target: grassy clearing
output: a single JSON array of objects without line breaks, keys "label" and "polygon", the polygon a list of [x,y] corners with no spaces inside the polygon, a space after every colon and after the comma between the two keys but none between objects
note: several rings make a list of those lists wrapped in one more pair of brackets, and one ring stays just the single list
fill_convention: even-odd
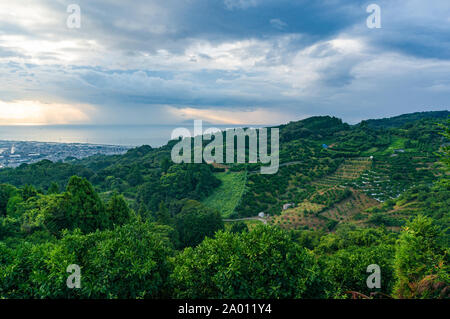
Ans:
[{"label": "grassy clearing", "polygon": [[404,148],[404,144],[407,139],[405,138],[399,137],[395,137],[393,140],[393,141],[389,147],[380,154],[385,155],[386,155],[394,153],[394,150],[397,149],[402,149]]},{"label": "grassy clearing", "polygon": [[246,172],[226,172],[224,173],[217,173],[216,176],[218,178],[222,181],[222,185],[217,188],[212,195],[205,199],[203,202],[206,206],[211,207],[217,209],[221,213],[224,218],[228,218],[233,213],[241,198],[243,193],[246,181]]}]

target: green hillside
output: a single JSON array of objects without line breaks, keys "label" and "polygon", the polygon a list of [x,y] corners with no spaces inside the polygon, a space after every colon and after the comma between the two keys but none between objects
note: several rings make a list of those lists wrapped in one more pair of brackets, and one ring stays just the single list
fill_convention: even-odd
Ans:
[{"label": "green hillside", "polygon": [[[449,298],[450,277],[448,269],[450,213],[449,122],[439,113],[414,114],[376,122],[364,121],[357,125],[349,125],[334,117],[326,116],[314,117],[280,126],[280,165],[278,173],[270,175],[259,174],[260,164],[175,164],[169,159],[175,140],[160,148],[144,146],[129,150],[125,155],[106,156],[99,155],[63,163],[41,162],[0,171],[0,298],[316,298],[347,298],[346,290],[370,295],[373,291],[366,286],[367,266],[376,263],[383,274],[382,288],[375,290],[397,298]],[[83,284],[80,289],[72,290],[66,287],[67,265],[81,265]],[[255,217],[261,212],[266,213],[263,218]]]},{"label": "green hillside", "polygon": [[406,124],[414,122],[425,119],[433,119],[440,120],[448,118],[450,115],[450,111],[438,111],[418,112],[396,116],[388,118],[376,119],[372,119],[364,121],[363,122],[368,125],[375,128],[389,128],[400,127]]}]

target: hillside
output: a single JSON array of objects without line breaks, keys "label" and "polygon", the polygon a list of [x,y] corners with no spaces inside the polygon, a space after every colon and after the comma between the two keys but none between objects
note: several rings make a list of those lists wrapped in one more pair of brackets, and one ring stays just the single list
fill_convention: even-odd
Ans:
[{"label": "hillside", "polygon": [[438,111],[418,112],[396,116],[388,118],[376,119],[371,119],[362,122],[371,127],[378,128],[389,128],[400,127],[408,123],[409,123],[425,119],[436,119],[436,120],[449,118],[450,114],[450,111],[444,110],[446,111]]},{"label": "hillside", "polygon": [[[275,224],[279,222],[278,215],[287,216],[298,215],[289,224],[289,228],[333,229],[339,223],[349,223],[361,225],[376,224],[376,219],[372,219],[368,209],[383,206],[384,202],[395,199],[408,190],[419,185],[432,185],[441,177],[436,153],[443,142],[443,138],[438,134],[439,127],[435,124],[440,120],[426,119],[421,115],[419,121],[414,122],[415,115],[410,117],[406,116],[401,120],[409,121],[408,127],[392,128],[385,130],[372,129],[363,123],[352,128],[331,117],[312,118],[305,122],[295,122],[281,127],[281,139],[286,141],[281,147],[281,165],[278,175],[249,175],[243,197],[235,213],[236,217],[254,216],[261,211],[274,217]],[[389,222],[379,222],[399,226],[405,223],[406,219],[404,215],[394,215]],[[303,213],[305,205],[322,205],[317,213],[317,206],[310,210],[315,213],[307,216]],[[297,207],[292,210],[283,211],[282,205],[292,203]],[[317,130],[308,133],[307,128],[314,127],[314,120],[317,120]],[[294,138],[292,131],[306,137]],[[439,113],[435,117],[439,117],[443,114]]]},{"label": "hillside", "polygon": [[[226,218],[252,217],[261,212],[274,216],[291,212],[283,212],[282,206],[291,202],[303,214],[303,205],[320,205],[322,211],[330,211],[300,226],[308,225],[313,229],[320,228],[329,229],[323,221],[329,222],[336,210],[346,218],[335,218],[337,223],[360,223],[368,218],[367,208],[382,206],[385,201],[396,198],[416,185],[432,185],[439,177],[436,152],[443,142],[443,137],[438,134],[439,128],[437,124],[449,111],[407,114],[387,119],[364,121],[357,125],[351,126],[334,117],[325,116],[313,117],[279,126],[281,147],[279,172],[274,175],[263,175],[255,173],[259,164],[232,164],[225,174],[221,168],[203,164],[183,167],[170,162],[170,151],[174,141],[160,148],[145,146],[129,150],[125,155],[107,156],[96,155],[82,160],[74,160],[64,163],[53,163],[46,161],[13,169],[0,170],[0,182],[16,186],[33,185],[44,194],[54,181],[60,190],[64,188],[70,176],[77,175],[87,178],[100,193],[101,197],[106,200],[115,192],[123,194],[133,209],[145,215],[157,211],[161,200],[169,207],[172,201],[187,198],[199,200],[207,206],[217,210]],[[342,204],[355,194],[369,198],[364,205],[348,208]]]},{"label": "hillside", "polygon": [[[346,298],[348,290],[370,295],[373,291],[366,286],[367,266],[376,263],[382,271],[383,279],[380,292],[399,298],[448,298],[450,283],[448,257],[450,216],[449,147],[450,130],[445,119],[433,118],[414,120],[415,116],[406,117],[409,122],[400,127],[374,128],[366,123],[351,126],[334,117],[314,117],[280,126],[280,166],[277,175],[258,174],[259,164],[174,164],[169,157],[175,140],[160,148],[144,146],[129,150],[125,155],[105,156],[99,155],[63,163],[41,162],[0,171],[0,298],[289,298]],[[80,289],[73,290],[66,287],[67,267],[74,264],[81,266],[83,283]]]}]

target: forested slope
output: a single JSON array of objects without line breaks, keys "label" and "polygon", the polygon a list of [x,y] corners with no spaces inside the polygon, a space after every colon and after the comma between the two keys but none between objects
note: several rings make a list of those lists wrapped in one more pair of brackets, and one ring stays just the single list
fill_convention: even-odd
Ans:
[{"label": "forested slope", "polygon": [[[98,156],[61,163],[43,162],[0,171],[0,248],[0,298],[343,298],[351,290],[366,294],[377,291],[399,298],[449,298],[448,266],[450,188],[449,177],[449,123],[441,115],[429,118],[403,117],[401,125],[361,123],[351,126],[334,117],[315,117],[280,126],[280,169],[276,175],[255,174],[259,164],[231,164],[224,168],[205,164],[175,164],[169,159],[173,140],[162,148],[139,147],[117,156]],[[66,267],[71,264],[81,265],[83,282],[81,289],[68,289]],[[366,266],[377,263],[382,273],[382,286],[378,289],[368,289]],[[224,223],[222,219],[256,216],[260,211],[270,215],[265,226],[240,222]],[[283,211],[283,205],[288,203],[293,206]]]}]

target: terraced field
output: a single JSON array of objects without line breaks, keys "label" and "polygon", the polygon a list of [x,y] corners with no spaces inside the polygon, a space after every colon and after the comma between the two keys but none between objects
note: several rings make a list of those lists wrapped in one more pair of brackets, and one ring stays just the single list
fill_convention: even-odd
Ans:
[{"label": "terraced field", "polygon": [[318,229],[324,227],[327,221],[327,220],[321,217],[318,213],[323,209],[324,205],[312,203],[306,201],[301,203],[296,207],[283,211],[281,215],[271,217],[269,220],[270,224],[278,226],[285,229],[299,229],[305,227],[313,229]]},{"label": "terraced field", "polygon": [[296,207],[283,211],[281,215],[271,217],[268,223],[287,229],[300,229],[304,228],[313,229],[328,229],[332,225],[351,221],[357,224],[361,224],[368,220],[369,214],[364,211],[367,209],[379,205],[379,202],[353,189],[351,196],[333,205],[329,208],[325,209],[326,206],[305,201],[301,203]]},{"label": "terraced field", "polygon": [[[299,229],[303,228],[316,229],[328,229],[337,223],[351,220],[358,214],[368,208],[378,204],[377,201],[361,193],[354,190],[350,191],[350,196],[344,194],[349,191],[345,188],[348,183],[357,179],[366,171],[372,167],[372,160],[369,158],[353,158],[345,160],[332,174],[311,183],[312,191],[308,199],[298,203],[296,207],[282,211],[280,215],[273,216],[269,219],[269,223],[287,229]],[[361,216],[361,219],[367,219],[367,216]],[[325,196],[326,202],[320,199]],[[338,203],[333,203],[333,198]]]},{"label": "terraced field", "polygon": [[369,196],[370,196],[381,202],[385,201],[390,198],[394,198],[404,191],[403,187],[398,183],[393,182],[389,177],[387,169],[382,167],[376,168],[378,169],[370,170],[362,174],[360,178],[359,178],[350,185],[360,190]]},{"label": "terraced field", "polygon": [[372,160],[369,158],[363,158],[358,158],[348,159],[332,174],[326,177],[313,182],[313,186],[314,185],[325,188],[331,188],[329,187],[339,186],[356,179],[360,177],[363,172],[369,169],[372,165]]},{"label": "terraced field", "polygon": [[433,180],[435,174],[433,169],[434,161],[433,157],[421,156],[421,153],[404,151],[404,153],[397,153],[383,159],[375,162],[371,169],[361,174],[359,178],[350,183],[350,186],[360,190],[369,196],[382,202],[392,198],[396,198],[402,193],[412,186],[417,183],[422,183]]},{"label": "terraced field", "polygon": [[378,201],[374,199],[369,197],[363,193],[353,190],[352,191],[352,195],[346,199],[334,205],[330,208],[321,213],[321,215],[334,220],[338,222],[346,222],[351,220],[357,223],[366,219],[367,219],[368,215],[364,211],[369,208],[379,205]]},{"label": "terraced field", "polygon": [[[204,202],[218,209],[226,219],[235,211],[237,206],[245,197],[241,199],[245,187],[258,186],[257,191],[249,200],[255,200],[266,205],[266,207],[257,207],[251,210],[252,216],[256,216],[260,211],[272,214],[267,223],[287,229],[320,229],[332,231],[337,224],[349,222],[366,226],[376,222],[376,211],[385,200],[395,198],[406,190],[404,186],[413,184],[414,179],[421,178],[422,170],[425,177],[430,168],[430,159],[408,152],[401,152],[394,156],[388,155],[372,159],[368,157],[351,158],[347,159],[332,172],[322,178],[308,181],[300,173],[302,168],[301,163],[293,163],[287,172],[288,167],[282,167],[280,176],[276,176],[264,181],[260,175],[250,175],[248,182],[244,172],[236,173],[229,172],[216,174],[224,183]],[[398,207],[384,213],[384,218],[403,219],[411,212],[412,207]],[[268,194],[260,185],[268,184],[281,186],[275,194]],[[296,203],[296,207],[281,211],[281,205],[290,202]],[[401,141],[397,141],[396,146],[400,145]],[[320,165],[315,169],[323,169]],[[267,207],[274,208],[271,212]],[[296,194],[307,195],[302,197]],[[375,209],[373,215],[371,208]]]}]

